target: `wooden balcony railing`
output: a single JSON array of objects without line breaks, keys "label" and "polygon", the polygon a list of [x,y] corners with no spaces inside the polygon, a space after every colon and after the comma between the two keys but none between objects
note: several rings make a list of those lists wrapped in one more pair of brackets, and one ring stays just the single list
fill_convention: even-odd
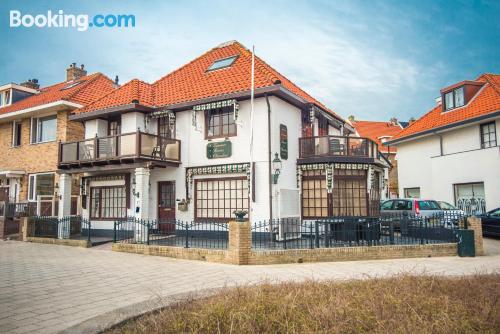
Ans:
[{"label": "wooden balcony railing", "polygon": [[72,142],[61,143],[59,150],[59,164],[68,164],[86,162],[102,161],[120,159],[143,159],[165,161],[180,162],[180,140],[167,138],[152,134],[136,131],[138,132],[128,133],[104,137],[98,137]]},{"label": "wooden balcony railing", "polygon": [[358,157],[379,158],[378,154],[378,145],[373,141],[367,138],[356,137],[336,136],[331,135],[327,136],[320,136],[299,138],[299,157],[302,158],[327,157]]}]

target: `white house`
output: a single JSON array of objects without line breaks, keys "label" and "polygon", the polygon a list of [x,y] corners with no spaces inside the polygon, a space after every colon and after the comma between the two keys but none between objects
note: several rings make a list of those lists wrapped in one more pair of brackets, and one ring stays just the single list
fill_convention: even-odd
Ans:
[{"label": "white house", "polygon": [[441,90],[441,98],[437,99],[437,105],[430,111],[390,140],[385,144],[398,146],[398,172],[400,196],[411,197],[423,197],[446,201],[454,204],[469,213],[480,213],[500,206],[500,152],[498,139],[500,134],[500,75],[483,74],[474,81],[463,81]]},{"label": "white house", "polygon": [[83,216],[91,220],[94,227],[110,232],[115,220],[130,216],[148,219],[195,221],[227,221],[234,217],[234,210],[247,210],[252,221],[274,218],[301,217],[306,219],[337,215],[365,216],[378,211],[380,194],[386,183],[384,170],[389,164],[380,156],[377,144],[370,140],[353,137],[354,129],[342,118],[295,85],[256,56],[253,114],[251,95],[252,53],[237,42],[228,42],[217,47],[151,84],[134,79],[110,94],[75,112],[70,119],[85,124],[85,141],[61,143],[59,164],[61,201],[59,215],[68,215],[68,199],[72,175],[84,172],[81,185]]}]

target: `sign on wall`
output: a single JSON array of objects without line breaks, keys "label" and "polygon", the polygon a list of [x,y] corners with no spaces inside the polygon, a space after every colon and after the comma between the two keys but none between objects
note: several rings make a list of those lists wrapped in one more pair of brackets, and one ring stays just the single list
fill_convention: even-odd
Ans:
[{"label": "sign on wall", "polygon": [[212,159],[225,158],[230,157],[232,154],[232,145],[230,141],[224,141],[220,142],[212,142],[207,144],[207,150],[206,154],[208,159]]},{"label": "sign on wall", "polygon": [[280,157],[285,160],[288,159],[288,141],[287,126],[282,124],[280,124]]}]

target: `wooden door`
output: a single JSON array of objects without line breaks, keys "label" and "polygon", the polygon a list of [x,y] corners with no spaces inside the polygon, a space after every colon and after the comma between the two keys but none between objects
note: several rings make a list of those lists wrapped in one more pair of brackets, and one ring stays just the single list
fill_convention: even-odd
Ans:
[{"label": "wooden door", "polygon": [[173,181],[158,182],[158,214],[159,228],[162,233],[175,231],[175,207],[176,203],[175,188],[175,182]]},{"label": "wooden door", "polygon": [[8,201],[9,199],[9,187],[0,187],[0,201]]}]

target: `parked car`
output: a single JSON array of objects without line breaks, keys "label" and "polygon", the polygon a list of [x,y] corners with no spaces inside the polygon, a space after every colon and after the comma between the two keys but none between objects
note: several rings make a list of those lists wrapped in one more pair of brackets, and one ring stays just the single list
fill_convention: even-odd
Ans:
[{"label": "parked car", "polygon": [[404,231],[405,229],[400,223],[400,216],[406,215],[409,217],[417,217],[430,218],[443,213],[443,211],[437,202],[433,200],[410,198],[401,198],[397,199],[393,199],[382,202],[380,209],[381,217],[386,219],[393,218],[395,229]]},{"label": "parked car", "polygon": [[498,209],[495,209],[478,216],[482,221],[482,226],[483,236],[500,237],[500,208],[496,208]]}]

